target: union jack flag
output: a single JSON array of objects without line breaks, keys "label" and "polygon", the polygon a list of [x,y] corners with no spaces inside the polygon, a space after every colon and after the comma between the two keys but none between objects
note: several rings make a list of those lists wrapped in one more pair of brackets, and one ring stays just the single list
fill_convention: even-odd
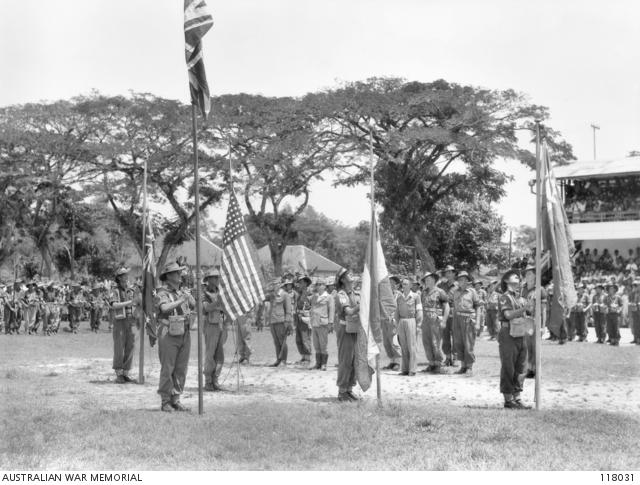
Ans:
[{"label": "union jack flag", "polygon": [[202,52],[202,45],[201,40],[209,30],[213,24],[212,16],[208,13],[204,0],[184,0],[184,7],[185,53],[189,79],[192,104],[197,105],[206,120],[211,106],[209,90],[206,78]]},{"label": "union jack flag", "polygon": [[232,321],[247,313],[256,305],[265,301],[264,284],[262,275],[258,270],[259,266],[255,248],[245,226],[235,193],[232,188],[230,198],[223,238],[223,254],[222,258],[220,294],[223,305]]},{"label": "union jack flag", "polygon": [[151,223],[151,219],[147,212],[144,223],[146,224],[145,237],[145,243],[143,261],[143,280],[142,303],[142,308],[144,313],[148,319],[147,328],[151,337],[155,338],[156,334],[155,329],[156,329],[154,309],[155,284],[156,274],[154,247],[154,238],[153,229]]}]

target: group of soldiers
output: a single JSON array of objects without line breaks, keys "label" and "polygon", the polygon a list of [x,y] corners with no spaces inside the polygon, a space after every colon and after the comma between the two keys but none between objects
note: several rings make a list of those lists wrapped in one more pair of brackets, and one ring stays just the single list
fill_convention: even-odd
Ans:
[{"label": "group of soldiers", "polygon": [[[53,281],[18,280],[8,285],[0,282],[0,333],[3,327],[5,334],[17,334],[22,333],[51,335],[58,333],[62,321],[68,321],[68,330],[76,334],[81,320],[89,319],[91,331],[98,332],[103,318],[107,313],[110,290],[109,285],[97,282],[91,285],[84,285],[78,282],[64,283]],[[112,325],[109,320],[109,331]]]}]

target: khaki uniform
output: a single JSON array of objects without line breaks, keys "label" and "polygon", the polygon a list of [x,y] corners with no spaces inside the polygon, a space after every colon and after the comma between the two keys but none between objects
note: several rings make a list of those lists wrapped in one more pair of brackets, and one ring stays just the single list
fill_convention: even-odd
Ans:
[{"label": "khaki uniform", "polygon": [[[455,336],[453,320],[453,311],[451,311],[442,332],[442,350],[447,364],[451,364],[456,358],[454,348],[455,350]],[[454,282],[450,282],[446,281],[440,286],[448,296],[451,309],[453,310],[453,295],[457,288],[457,284]]]},{"label": "khaki uniform", "polygon": [[[156,310],[158,325],[158,348],[161,367],[158,390],[163,404],[170,402],[174,404],[179,402],[185,383],[190,353],[190,317],[191,311],[195,306],[195,302],[191,296],[188,303],[184,303],[168,313],[161,312],[161,305],[173,302],[181,297],[182,291],[165,286],[157,290],[157,305]],[[181,316],[184,332],[180,335],[170,335],[169,330],[169,320],[171,316],[180,321]]]},{"label": "khaki uniform", "polygon": [[491,338],[494,339],[496,338],[499,332],[500,328],[500,324],[498,316],[498,308],[499,298],[500,294],[494,289],[487,297],[486,318],[486,326]]},{"label": "khaki uniform", "polygon": [[328,356],[328,339],[329,325],[332,325],[335,317],[335,302],[333,297],[326,291],[320,295],[314,294],[311,299],[310,322],[312,329],[312,338],[315,351],[316,365],[316,369],[327,364]]},{"label": "khaki uniform", "polygon": [[[526,334],[524,340],[527,351],[527,371],[534,373],[536,368],[535,364],[536,342],[536,337],[534,332],[532,335]],[[520,296],[534,304],[535,309],[535,297],[534,288],[528,288],[526,284],[522,288]],[[547,291],[543,287],[541,290],[542,297],[541,302],[541,307],[543,317],[546,314],[547,296]],[[544,317],[541,318],[541,324],[540,331],[544,326]],[[531,317],[536,317],[532,313]]]},{"label": "khaki uniform", "polygon": [[121,308],[113,308],[113,304],[132,300],[134,296],[132,289],[124,289],[116,286],[111,295],[109,310],[113,319],[114,324],[112,333],[114,345],[112,367],[115,371],[116,375],[123,375],[127,376],[131,370],[135,348],[137,329],[136,321],[133,312],[133,304],[129,306]]},{"label": "khaki uniform", "polygon": [[310,310],[311,304],[308,292],[305,289],[305,293],[296,293],[296,297],[293,299],[295,310],[295,334],[296,345],[302,362],[309,362],[312,351],[312,329],[310,321]]},{"label": "khaki uniform", "polygon": [[339,301],[339,323],[336,330],[338,346],[338,366],[337,385],[340,393],[350,392],[356,384],[356,376],[355,367],[357,330],[360,326],[359,315],[358,311],[348,316],[360,303],[360,294],[352,290],[349,294],[343,289],[338,292],[337,296]]},{"label": "khaki uniform", "polygon": [[410,292],[406,295],[400,291],[396,296],[396,312],[395,316],[398,323],[398,339],[402,353],[401,368],[401,373],[415,373],[417,366],[417,321],[422,322],[422,305],[419,293]]},{"label": "khaki uniform", "polygon": [[474,349],[476,337],[476,326],[477,310],[480,306],[480,301],[475,290],[469,286],[466,290],[456,289],[453,295],[453,306],[454,320],[453,324],[454,336],[453,342],[457,358],[462,362],[461,370],[466,369],[471,370],[475,361]]},{"label": "khaki uniform", "polygon": [[629,300],[630,325],[633,337],[632,343],[640,345],[640,288],[637,288],[630,293]]},{"label": "khaki uniform", "polygon": [[619,331],[622,309],[622,298],[618,295],[611,296],[607,295],[604,299],[604,304],[606,308],[606,331],[611,345],[618,345],[620,340],[620,331]]},{"label": "khaki uniform", "polygon": [[220,295],[218,291],[213,292],[203,291],[203,314],[205,323],[203,332],[205,343],[205,358],[204,369],[205,385],[209,386],[218,385],[218,378],[222,371],[224,363],[224,345],[227,339],[227,329],[225,325],[225,316]]},{"label": "khaki uniform", "polygon": [[508,291],[500,296],[499,303],[499,319],[501,323],[501,328],[498,335],[499,353],[501,363],[500,380],[500,392],[505,395],[505,400],[509,400],[512,398],[518,398],[523,389],[524,375],[524,371],[527,355],[527,351],[523,337],[511,337],[509,330],[509,321],[505,315],[505,311],[509,310],[511,311],[523,308],[525,301],[515,293],[508,290]]},{"label": "khaki uniform", "polygon": [[[394,341],[394,337],[397,335],[398,327],[397,322],[395,319],[395,315],[390,315],[386,318],[381,314],[381,324],[383,336],[383,345],[391,364],[400,364],[401,358],[401,347]],[[396,298],[399,292],[397,289],[394,293],[394,298]]]},{"label": "khaki uniform", "polygon": [[589,298],[586,293],[582,293],[578,298],[575,306],[571,310],[570,318],[571,324],[568,334],[569,340],[573,340],[577,334],[579,341],[583,341],[587,338],[588,332],[585,316],[585,308],[589,306]]},{"label": "khaki uniform", "polygon": [[291,334],[293,329],[292,304],[290,294],[281,289],[272,298],[270,302],[269,315],[270,328],[274,343],[277,362],[286,362],[288,354],[287,340],[287,336]]},{"label": "khaki uniform", "polygon": [[478,308],[478,315],[479,325],[477,331],[477,336],[479,337],[485,325],[486,318],[487,296],[487,292],[483,288],[479,288],[481,289],[476,290],[480,304]]},{"label": "khaki uniform", "polygon": [[441,350],[442,334],[442,330],[445,324],[443,320],[445,307],[448,308],[449,304],[449,299],[446,293],[440,288],[436,287],[430,290],[424,289],[421,296],[423,312],[422,329],[422,341],[429,366],[440,368],[444,359]]},{"label": "khaki uniform", "polygon": [[606,335],[606,308],[604,300],[606,295],[603,292],[599,294],[597,293],[592,296],[591,305],[591,309],[594,321],[594,325],[598,343],[604,343]]},{"label": "khaki uniform", "polygon": [[68,302],[69,310],[69,325],[71,329],[74,333],[77,333],[82,314],[84,308],[87,303],[85,298],[81,290],[79,291],[70,293]]}]

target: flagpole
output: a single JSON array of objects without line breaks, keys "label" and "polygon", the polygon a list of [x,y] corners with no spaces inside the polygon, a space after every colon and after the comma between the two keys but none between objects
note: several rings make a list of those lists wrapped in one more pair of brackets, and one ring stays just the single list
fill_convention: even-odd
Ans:
[{"label": "flagpole", "polygon": [[535,293],[534,327],[535,349],[535,409],[540,410],[541,364],[541,347],[542,343],[541,336],[541,296],[542,292],[541,281],[541,257],[542,243],[541,224],[542,202],[542,187],[544,172],[541,159],[540,134],[540,120],[536,119],[536,221],[536,245],[535,264],[536,268],[535,277]]},{"label": "flagpole", "polygon": [[199,167],[197,147],[197,130],[196,107],[195,103],[192,103],[192,131],[194,164],[194,188],[195,210],[195,215],[196,261],[196,301],[197,321],[198,375],[198,411],[201,416],[203,413],[203,379],[202,356],[202,341],[201,332],[202,311],[201,300],[202,296],[201,279],[200,238],[200,211],[199,188]]},{"label": "flagpole", "polygon": [[[371,221],[372,223],[371,230],[373,230],[373,225],[375,214],[375,204],[374,173],[373,151],[372,130],[371,122],[369,125],[369,144],[370,166],[370,188],[371,210]],[[378,352],[375,363],[377,395],[378,404],[382,405],[382,389],[381,384],[380,361],[380,353]],[[370,250],[375,251],[373,247]],[[370,284],[374,284],[373,280]]]},{"label": "flagpole", "polygon": [[[234,331],[236,332],[236,340],[235,338],[236,346],[235,352],[236,354],[237,374],[236,385],[238,394],[240,391],[240,363],[239,346],[239,342],[241,335],[239,327],[239,319],[236,319]],[[229,176],[230,192],[230,196],[233,190],[232,159],[231,148],[231,144],[229,139],[227,139],[228,147]]]},{"label": "flagpole", "polygon": [[[144,284],[145,272],[144,264],[147,248],[146,243],[147,211],[147,161],[145,157],[143,168],[143,197],[142,240],[142,248],[143,287],[142,291],[144,291]],[[138,383],[140,384],[144,384],[144,343],[146,319],[146,315],[144,305],[140,314],[141,319],[140,332],[139,368]]]}]

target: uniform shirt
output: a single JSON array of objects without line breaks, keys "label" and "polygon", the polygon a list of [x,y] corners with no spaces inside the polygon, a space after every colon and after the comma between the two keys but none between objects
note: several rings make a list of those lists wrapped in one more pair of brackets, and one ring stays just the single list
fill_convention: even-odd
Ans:
[{"label": "uniform shirt", "polygon": [[123,308],[113,308],[113,304],[128,301],[133,299],[133,290],[129,288],[123,289],[117,285],[112,292],[110,302],[110,311],[112,311],[115,319],[132,318],[133,316],[132,306],[128,306]]},{"label": "uniform shirt", "polygon": [[427,289],[423,290],[421,296],[422,306],[424,311],[431,310],[436,310],[438,315],[442,315],[443,310],[445,303],[449,304],[449,300],[448,296],[442,288],[435,287],[431,290]]},{"label": "uniform shirt", "polygon": [[334,322],[335,314],[335,301],[334,297],[325,291],[321,294],[314,294],[311,298],[310,322],[312,327],[318,327],[327,325]]},{"label": "uniform shirt", "polygon": [[524,298],[520,297],[514,292],[508,289],[505,293],[500,296],[499,301],[499,320],[502,322],[507,322],[510,320],[506,317],[505,312],[509,310],[510,311],[518,310],[524,307],[525,302]]},{"label": "uniform shirt", "polygon": [[577,313],[584,313],[585,308],[589,305],[589,298],[587,294],[583,293],[582,295],[578,296],[576,304],[571,310],[572,312]]},{"label": "uniform shirt", "polygon": [[475,313],[475,310],[480,307],[480,302],[476,292],[472,287],[468,287],[464,290],[457,288],[453,294],[453,301],[454,313],[459,314],[471,314]]},{"label": "uniform shirt", "polygon": [[638,311],[639,307],[640,299],[640,289],[635,289],[637,290],[632,290],[629,296],[629,311],[633,312]]},{"label": "uniform shirt", "polygon": [[482,289],[480,289],[475,292],[477,293],[480,305],[482,307],[486,306],[487,302],[487,294],[486,290]]},{"label": "uniform shirt", "polygon": [[166,313],[161,311],[161,305],[168,303],[172,303],[179,299],[184,293],[180,290],[174,289],[164,286],[157,290],[156,307],[157,318],[159,322],[168,321],[170,315],[182,315],[186,317],[190,314],[191,305],[188,301],[181,304],[181,305]]},{"label": "uniform shirt", "polygon": [[288,293],[283,289],[279,289],[277,293],[271,300],[270,317],[270,323],[293,323],[292,314],[292,302],[290,293]]},{"label": "uniform shirt", "polygon": [[494,290],[489,295],[488,293],[487,302],[487,308],[488,310],[497,311],[499,306],[499,298],[500,294],[499,292]]},{"label": "uniform shirt", "polygon": [[207,323],[222,327],[224,319],[224,309],[219,291],[216,290],[215,292],[203,291],[203,310],[205,317]]},{"label": "uniform shirt", "polygon": [[338,299],[340,307],[340,314],[339,318],[342,325],[346,325],[347,321],[354,324],[359,323],[359,314],[357,313],[351,315],[347,315],[347,310],[352,309],[359,305],[360,301],[360,297],[359,293],[352,290],[349,294],[342,288],[338,293]]},{"label": "uniform shirt", "polygon": [[618,314],[621,313],[623,303],[621,297],[618,295],[611,296],[607,295],[604,299],[604,304],[607,309],[607,313],[614,313]]},{"label": "uniform shirt", "polygon": [[591,301],[592,305],[593,312],[596,313],[604,313],[605,308],[605,304],[604,300],[606,295],[604,293],[596,294],[598,293],[594,294]]},{"label": "uniform shirt", "polygon": [[396,309],[396,318],[397,320],[401,319],[414,318],[421,312],[423,308],[419,294],[411,291],[405,296],[403,292],[399,292],[395,299],[397,308]]},{"label": "uniform shirt", "polygon": [[[534,287],[529,288],[526,283],[522,287],[520,296],[525,299],[533,303],[534,310],[531,314],[532,316],[535,315],[535,298]],[[548,296],[547,291],[543,288],[541,288],[541,307],[543,314],[547,305]]]}]

